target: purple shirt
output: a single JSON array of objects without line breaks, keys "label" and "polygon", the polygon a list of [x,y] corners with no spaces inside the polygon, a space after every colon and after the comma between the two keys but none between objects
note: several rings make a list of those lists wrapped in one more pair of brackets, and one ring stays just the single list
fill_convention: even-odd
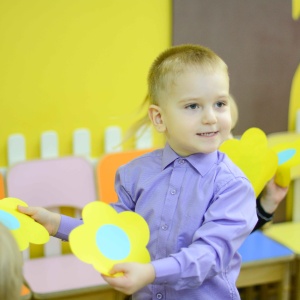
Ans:
[{"label": "purple shirt", "polygon": [[[116,175],[115,187],[120,201],[111,205],[119,212],[127,210],[132,210],[144,217],[149,226],[151,235],[148,247],[156,274],[156,278],[153,284],[144,288],[133,295],[133,299],[144,300],[152,299],[181,300],[201,299],[206,300],[227,300],[240,299],[235,283],[239,273],[241,261],[237,250],[245,239],[251,232],[257,221],[255,195],[251,184],[239,168],[234,165],[226,155],[218,151],[208,154],[194,154],[187,157],[179,157],[168,145],[163,149],[157,150],[142,156],[119,168]],[[72,229],[80,224],[80,221],[63,216],[57,236],[65,240]]]}]

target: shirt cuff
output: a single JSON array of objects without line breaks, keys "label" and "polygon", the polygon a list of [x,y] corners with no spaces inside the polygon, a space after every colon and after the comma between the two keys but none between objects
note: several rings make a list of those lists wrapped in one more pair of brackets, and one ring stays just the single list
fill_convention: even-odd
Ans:
[{"label": "shirt cuff", "polygon": [[59,227],[57,232],[55,235],[55,237],[65,241],[69,241],[68,240],[69,235],[72,230],[80,225],[84,224],[83,223],[82,219],[76,219],[65,215],[61,215],[61,219]]},{"label": "shirt cuff", "polygon": [[170,284],[178,281],[180,277],[180,266],[176,259],[172,257],[169,257],[158,260],[152,261],[151,263],[153,266],[155,270],[156,277],[153,283],[156,284]]}]

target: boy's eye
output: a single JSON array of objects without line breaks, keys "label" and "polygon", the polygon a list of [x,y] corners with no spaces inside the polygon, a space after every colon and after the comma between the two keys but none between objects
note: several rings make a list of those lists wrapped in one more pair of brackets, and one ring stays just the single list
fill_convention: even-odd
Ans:
[{"label": "boy's eye", "polygon": [[193,110],[198,108],[199,106],[196,104],[191,104],[185,107],[188,109],[192,109]]},{"label": "boy's eye", "polygon": [[226,105],[224,102],[220,101],[219,100],[216,104],[217,107],[220,108]]}]

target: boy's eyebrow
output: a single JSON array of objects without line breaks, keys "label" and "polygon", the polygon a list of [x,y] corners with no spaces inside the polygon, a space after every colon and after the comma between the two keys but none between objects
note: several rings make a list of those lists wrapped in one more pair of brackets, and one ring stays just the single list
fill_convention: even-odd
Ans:
[{"label": "boy's eyebrow", "polygon": [[[192,101],[200,101],[204,99],[202,97],[198,97],[188,96],[179,100],[180,103]],[[216,96],[216,100],[218,99],[229,100],[229,95],[225,94],[223,94],[219,95],[217,98]]]},{"label": "boy's eyebrow", "polygon": [[179,100],[179,103],[185,103],[193,101],[199,101],[203,98],[197,97],[199,98],[195,97],[185,97],[187,98],[183,98]]}]

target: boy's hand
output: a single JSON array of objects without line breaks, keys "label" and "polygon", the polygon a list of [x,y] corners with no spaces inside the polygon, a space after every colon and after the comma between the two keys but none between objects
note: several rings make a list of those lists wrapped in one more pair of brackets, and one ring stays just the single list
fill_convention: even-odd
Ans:
[{"label": "boy's hand", "polygon": [[145,286],[153,282],[155,278],[155,272],[154,268],[151,263],[144,264],[140,263],[122,263],[120,264],[116,264],[110,272],[112,275],[116,273],[123,273],[124,275],[120,277],[111,277],[102,275],[103,279],[116,290],[128,295],[131,295]]},{"label": "boy's hand", "polygon": [[26,207],[18,205],[18,211],[31,217],[37,222],[44,226],[51,236],[53,236],[57,233],[60,223],[61,216],[57,213],[51,212],[41,207]]},{"label": "boy's hand", "polygon": [[265,211],[266,212],[270,214],[273,214],[286,195],[288,191],[288,187],[282,187],[276,184],[274,178],[272,178],[267,184],[264,189],[260,200],[261,205]]}]

